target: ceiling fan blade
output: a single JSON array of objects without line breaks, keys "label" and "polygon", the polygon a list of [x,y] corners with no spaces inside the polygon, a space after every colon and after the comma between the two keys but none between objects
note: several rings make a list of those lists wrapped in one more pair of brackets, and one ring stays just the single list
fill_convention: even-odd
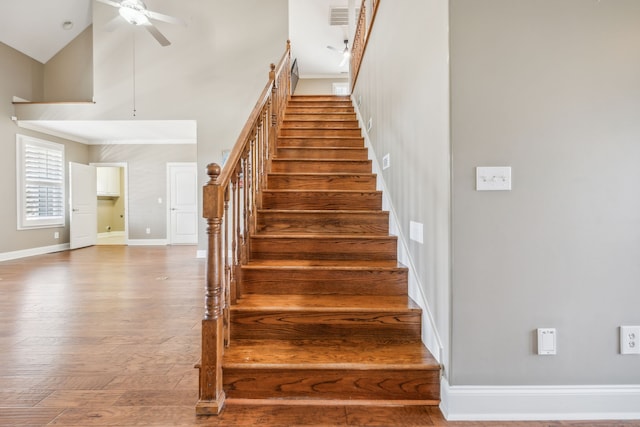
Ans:
[{"label": "ceiling fan blade", "polygon": [[113,1],[109,0],[95,0],[97,1],[104,4],[114,7],[118,8],[122,5],[118,2]]},{"label": "ceiling fan blade", "polygon": [[327,46],[328,49],[335,51],[339,53],[340,53],[344,52],[340,49],[338,49],[332,46]]},{"label": "ceiling fan blade", "polygon": [[152,11],[146,9],[145,14],[151,19],[178,25],[186,26],[186,22],[182,20],[182,19]]},{"label": "ceiling fan blade", "polygon": [[153,24],[149,23],[144,25],[144,26],[147,30],[163,47],[171,44],[169,40],[153,25]]},{"label": "ceiling fan blade", "polygon": [[123,22],[121,15],[117,15],[109,21],[104,27],[104,31],[111,32],[115,30],[117,26]]},{"label": "ceiling fan blade", "polygon": [[348,55],[344,55],[342,61],[340,62],[339,67],[343,67],[347,62],[347,61],[349,58],[349,56]]}]

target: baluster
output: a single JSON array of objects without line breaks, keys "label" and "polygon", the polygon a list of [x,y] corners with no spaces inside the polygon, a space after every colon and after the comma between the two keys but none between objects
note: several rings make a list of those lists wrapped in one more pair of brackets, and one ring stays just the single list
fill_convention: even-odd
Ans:
[{"label": "baluster", "polygon": [[208,250],[205,289],[205,312],[202,324],[202,355],[199,380],[200,396],[197,408],[198,414],[217,414],[221,411],[224,404],[225,396],[222,385],[222,361],[224,345],[223,297],[224,293],[223,287],[224,283],[222,253],[221,228],[224,212],[224,199],[223,188],[216,181],[222,169],[216,164],[211,164],[207,166],[209,180],[203,189],[203,215],[207,221]]},{"label": "baluster", "polygon": [[250,184],[249,193],[250,197],[249,204],[249,227],[248,231],[250,236],[254,235],[255,229],[255,205],[256,195],[255,191],[257,171],[256,158],[256,129],[254,129],[252,138],[249,145],[250,149],[250,156],[249,154],[250,161],[249,165],[250,169]]},{"label": "baluster", "polygon": [[249,252],[248,229],[249,219],[248,215],[249,203],[249,193],[248,189],[249,183],[249,152],[247,148],[243,156],[243,175],[242,179],[243,187],[243,195],[244,201],[242,207],[243,211],[242,214],[243,218],[242,229],[243,234],[242,261],[241,259],[242,264],[246,264],[249,260]]},{"label": "baluster", "polygon": [[230,287],[231,281],[231,270],[229,252],[229,210],[230,190],[228,185],[224,191],[224,212],[223,217],[224,239],[224,251],[223,255],[224,261],[224,303],[223,314],[225,334],[224,341],[225,347],[228,347],[230,342],[230,297],[231,291]]},{"label": "baluster", "polygon": [[230,286],[231,291],[230,304],[236,304],[238,294],[237,285],[239,278],[239,264],[238,241],[240,237],[239,218],[239,206],[240,200],[238,187],[240,170],[237,166],[231,178],[232,198],[232,209],[231,232],[232,240],[231,244],[232,256],[232,264]]},{"label": "baluster", "polygon": [[[268,154],[270,159],[273,159],[275,157],[276,147],[276,133],[272,126],[268,126],[271,117],[273,113],[274,106],[273,105],[273,95],[271,94],[268,99],[266,109],[266,113],[265,122],[269,131],[268,142]],[[268,162],[267,167],[267,172],[271,172],[270,166],[270,162]],[[266,181],[265,183],[265,189],[266,187]]]}]

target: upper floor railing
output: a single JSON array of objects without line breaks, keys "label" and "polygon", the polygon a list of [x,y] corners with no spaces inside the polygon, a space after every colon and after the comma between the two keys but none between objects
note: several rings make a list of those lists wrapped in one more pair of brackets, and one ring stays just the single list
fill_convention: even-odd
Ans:
[{"label": "upper floor railing", "polygon": [[283,120],[285,107],[291,92],[291,69],[290,44],[287,40],[286,50],[278,65],[271,64],[268,82],[251,113],[223,167],[211,163],[207,168],[209,179],[203,190],[203,215],[207,222],[208,251],[206,265],[205,298],[205,312],[202,324],[202,355],[200,363],[199,390],[199,400],[195,410],[199,414],[217,414],[223,409],[225,397],[222,385],[222,360],[224,349],[229,343],[229,306],[236,301],[236,288],[241,266],[250,260],[250,236],[256,227],[256,214],[261,205],[261,194],[266,185],[266,176],[269,166],[269,159],[273,157],[277,132]]},{"label": "upper floor railing", "polygon": [[354,37],[352,44],[350,63],[351,81],[351,92],[353,92],[358,76],[360,68],[372,26],[375,20],[380,0],[362,0],[360,11],[356,25]]}]

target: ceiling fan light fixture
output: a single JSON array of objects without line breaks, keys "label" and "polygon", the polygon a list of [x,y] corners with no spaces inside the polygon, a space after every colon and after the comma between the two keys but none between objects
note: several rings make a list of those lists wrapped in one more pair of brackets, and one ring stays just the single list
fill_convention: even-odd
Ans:
[{"label": "ceiling fan light fixture", "polygon": [[119,9],[119,14],[129,23],[135,25],[145,25],[149,24],[148,18],[144,12],[133,7],[123,4]]}]

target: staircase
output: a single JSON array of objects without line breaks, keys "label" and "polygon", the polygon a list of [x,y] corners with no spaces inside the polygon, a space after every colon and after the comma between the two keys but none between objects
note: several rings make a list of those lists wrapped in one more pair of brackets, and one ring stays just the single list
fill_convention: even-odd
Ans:
[{"label": "staircase", "polygon": [[388,232],[388,213],[381,210],[382,196],[376,189],[376,182],[351,102],[348,97],[293,96],[288,103],[260,208],[257,212],[255,233],[249,236],[249,262],[241,267],[236,303],[231,305],[229,318],[230,344],[223,355],[222,378],[227,403],[332,405],[339,404],[384,405],[437,405],[439,401],[440,366],[421,342],[421,310],[407,295],[408,272],[397,260],[397,239]]}]

